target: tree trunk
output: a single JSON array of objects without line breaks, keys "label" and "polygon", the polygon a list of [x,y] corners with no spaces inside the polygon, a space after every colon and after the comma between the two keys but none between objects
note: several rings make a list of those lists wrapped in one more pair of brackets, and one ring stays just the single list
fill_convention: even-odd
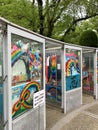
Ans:
[{"label": "tree trunk", "polygon": [[38,8],[39,16],[39,24],[40,32],[39,33],[43,35],[44,28],[43,27],[44,22],[43,9],[43,1],[41,0],[37,0],[38,4]]}]

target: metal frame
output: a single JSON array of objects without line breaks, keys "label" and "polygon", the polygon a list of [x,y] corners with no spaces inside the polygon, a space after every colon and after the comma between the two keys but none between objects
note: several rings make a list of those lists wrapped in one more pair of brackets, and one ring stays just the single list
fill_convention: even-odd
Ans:
[{"label": "metal frame", "polygon": [[[8,105],[7,98],[8,97],[8,92],[7,92],[7,79],[9,78],[7,77],[7,69],[9,68],[7,67],[7,60],[8,58],[7,58],[7,55],[6,55],[7,53],[6,52],[7,52],[7,46],[6,46],[6,43],[7,43],[7,34],[4,34],[4,37],[3,37],[3,79],[4,81],[3,81],[3,84],[4,86],[3,87],[4,87],[4,124],[3,125],[4,125],[4,130],[7,130],[8,117],[7,117],[8,115],[7,109],[8,108],[7,105]],[[5,79],[5,80],[4,80]]]},{"label": "metal frame", "polygon": [[[8,34],[7,39],[7,56],[6,54],[8,62],[7,65],[8,66],[7,69],[7,74],[8,78],[7,82],[8,86],[7,93],[8,91],[8,130],[12,130],[12,101],[11,97],[12,99],[11,86],[11,34],[14,34],[27,38],[37,42],[39,42],[43,44],[43,88],[45,91],[45,39],[42,38],[33,34],[20,29],[16,27],[14,27],[10,25],[8,25],[7,28],[7,36]],[[46,122],[46,116],[45,114],[44,120],[45,118],[44,122]],[[45,129],[46,127],[46,123],[44,125]],[[45,109],[45,107],[43,108]],[[47,110],[43,110],[45,111]]]},{"label": "metal frame", "polygon": [[[2,59],[2,83],[3,87],[2,85],[3,89],[3,119],[4,119],[1,123],[0,121],[0,126],[4,128],[4,130],[5,130],[6,125],[7,121],[6,116],[7,112],[6,111],[6,103],[7,105],[6,99],[7,95],[5,90],[7,89],[3,86],[7,86],[5,84],[6,77],[5,74],[6,76],[5,72],[6,74],[5,70],[6,66],[5,68],[5,60],[4,59],[6,58],[5,54],[6,50],[5,52],[6,48],[5,47],[6,38],[4,34],[4,30],[3,29],[4,25],[1,25],[1,32],[2,32],[1,36],[1,40],[2,52],[2,56],[3,54]],[[2,126],[1,124],[2,122]]]},{"label": "metal frame", "polygon": [[63,112],[66,113],[66,97],[65,84],[66,80],[65,79],[65,47],[63,47],[62,54],[62,104]]},{"label": "metal frame", "polygon": [[[82,93],[82,48],[78,47],[70,46],[69,44],[69,46],[65,44],[64,47],[64,63],[63,67],[64,65],[64,70],[63,74],[64,78],[63,77],[64,81],[64,113],[66,113],[66,104],[67,106],[66,101],[66,93],[69,93],[73,91],[81,90],[81,105],[82,103],[82,96],[83,98]],[[65,73],[66,75],[65,71],[66,67],[65,69],[65,64],[66,52],[66,48],[75,49],[76,50],[80,50],[81,52],[81,86],[78,88],[72,90],[66,91],[66,82]]]},{"label": "metal frame", "polygon": [[98,55],[97,57],[98,51],[96,48],[96,52],[94,56],[94,77],[95,85],[94,83],[95,88],[94,92],[95,96],[95,99],[98,99],[98,89],[97,76],[97,63]]}]

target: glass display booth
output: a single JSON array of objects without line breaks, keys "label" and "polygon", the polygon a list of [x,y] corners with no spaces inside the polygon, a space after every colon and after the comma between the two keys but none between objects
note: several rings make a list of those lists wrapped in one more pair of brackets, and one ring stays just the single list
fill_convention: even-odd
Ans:
[{"label": "glass display booth", "polygon": [[36,130],[36,129],[40,130],[44,130],[46,126],[45,117],[45,68],[45,39],[44,39],[38,35],[31,32],[25,29],[10,23],[4,19],[0,17],[0,130],[32,130]]},{"label": "glass display booth", "polygon": [[64,111],[65,113],[73,110],[80,106],[82,103],[82,64],[81,66],[82,62],[82,49],[78,47],[65,45],[64,48],[64,67],[65,65],[64,70],[64,87],[65,85],[64,90]]},{"label": "glass display booth", "polygon": [[[66,113],[75,109],[81,105],[82,103],[82,48],[73,46],[72,44],[69,44],[55,40],[46,38],[46,43],[47,43],[45,47],[46,49],[46,61],[45,65],[46,69],[46,97],[47,101],[51,102],[54,104],[59,104],[59,108],[60,106],[64,111],[64,113]],[[57,46],[58,43],[58,48]],[[52,48],[49,47],[51,46]]]},{"label": "glass display booth", "polygon": [[52,104],[57,104],[63,109],[65,113],[69,112],[81,106],[82,102],[82,91],[89,93],[96,96],[96,99],[98,99],[98,51],[94,48],[84,48],[80,46],[66,43],[60,41],[45,37],[13,24],[6,20],[0,17],[0,130],[44,130],[46,127],[46,113],[45,106],[46,108],[45,94],[47,101],[54,103]]},{"label": "glass display booth", "polygon": [[95,95],[96,97],[96,52],[94,48],[86,48],[84,49],[83,47],[83,56],[82,60],[83,58],[82,63],[82,76],[83,74],[82,79],[83,89],[83,93],[84,93],[94,96]]}]

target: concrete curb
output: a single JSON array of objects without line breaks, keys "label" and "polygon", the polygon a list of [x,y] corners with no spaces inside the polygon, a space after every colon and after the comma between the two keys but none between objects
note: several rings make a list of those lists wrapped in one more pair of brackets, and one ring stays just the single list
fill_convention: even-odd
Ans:
[{"label": "concrete curb", "polygon": [[66,115],[64,116],[66,117],[64,117],[55,124],[50,130],[58,130],[62,129],[63,126],[67,123],[68,123],[75,117],[80,113],[84,111],[84,110],[97,104],[98,102],[98,101],[94,101],[94,102],[84,105],[77,109],[73,111]]}]

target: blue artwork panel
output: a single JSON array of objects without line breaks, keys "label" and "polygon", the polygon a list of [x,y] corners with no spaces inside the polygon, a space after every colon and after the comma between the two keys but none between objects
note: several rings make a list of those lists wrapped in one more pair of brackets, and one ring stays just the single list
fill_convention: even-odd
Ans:
[{"label": "blue artwork panel", "polygon": [[76,88],[81,87],[81,68],[80,70],[81,66],[80,64],[81,62],[81,57],[80,59],[81,54],[80,51],[72,49],[68,49],[67,47],[66,52],[66,56],[65,60],[66,66],[66,91],[68,91]]},{"label": "blue artwork panel", "polygon": [[61,89],[61,85],[53,86],[55,85],[50,84],[46,84],[46,95],[47,99],[49,99],[53,101],[57,101],[61,102],[61,96],[62,94]]},{"label": "blue artwork panel", "polygon": [[80,74],[73,76],[67,76],[66,79],[66,91],[76,88],[80,87],[81,83],[80,85]]}]

